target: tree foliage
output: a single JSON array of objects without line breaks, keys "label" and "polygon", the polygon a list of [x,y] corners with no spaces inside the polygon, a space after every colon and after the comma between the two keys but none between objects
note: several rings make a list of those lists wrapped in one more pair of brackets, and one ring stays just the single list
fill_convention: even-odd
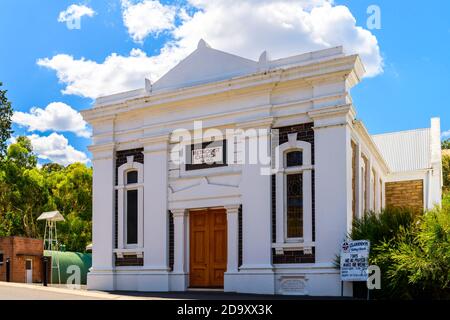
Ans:
[{"label": "tree foliage", "polygon": [[424,214],[417,215],[407,209],[401,210],[387,209],[378,215],[373,214],[354,223],[351,235],[354,240],[367,239],[371,240],[370,264],[379,266],[381,270],[381,291],[375,290],[374,295],[378,298],[401,299],[450,299],[450,194],[444,198],[442,207],[438,207]]},{"label": "tree foliage", "polygon": [[0,160],[5,156],[7,148],[7,140],[11,137],[12,131],[12,126],[11,119],[13,114],[13,110],[11,104],[6,95],[7,91],[1,89],[2,85],[2,82],[0,82]]},{"label": "tree foliage", "polygon": [[450,191],[450,154],[445,154],[447,155],[443,155],[442,159],[443,179],[443,187],[444,193],[449,193]]},{"label": "tree foliage", "polygon": [[58,224],[58,236],[61,243],[66,245],[67,250],[74,251],[84,251],[87,244],[91,242],[92,189],[92,169],[87,167],[83,164],[77,163],[64,167],[57,164],[46,164],[40,169],[37,165],[37,156],[33,153],[30,141],[27,137],[19,137],[16,142],[10,145],[7,150],[6,156],[0,164],[0,236],[14,235],[40,238],[44,237],[44,222],[37,222],[37,218],[42,212],[56,210],[62,213],[66,221]]},{"label": "tree foliage", "polygon": [[443,141],[442,140],[441,147],[443,149],[450,149],[450,138],[448,139],[447,139]]}]

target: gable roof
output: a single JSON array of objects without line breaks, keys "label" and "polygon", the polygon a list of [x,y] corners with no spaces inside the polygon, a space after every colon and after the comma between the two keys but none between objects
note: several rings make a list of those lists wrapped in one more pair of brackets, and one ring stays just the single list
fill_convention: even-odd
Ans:
[{"label": "gable roof", "polygon": [[372,136],[372,137],[379,150],[393,172],[405,172],[432,168],[431,167],[431,131],[429,127],[425,129],[420,129],[375,135]]},{"label": "gable roof", "polygon": [[[204,40],[200,40],[197,47],[194,51],[165,74],[154,83],[147,79],[143,79],[143,88],[97,98],[93,107],[103,107],[154,96],[163,96],[168,93],[177,94],[185,89],[216,83],[220,86],[225,81],[231,81],[259,74],[264,75],[269,71],[282,70],[298,67],[304,67],[329,62],[328,72],[333,72],[335,67],[334,63],[349,63],[345,67],[352,68],[352,86],[358,82],[365,72],[364,67],[358,55],[345,55],[343,46],[338,46],[300,54],[282,58],[271,60],[265,50],[256,61],[211,48]],[[88,114],[84,111],[83,116]]]},{"label": "gable roof", "polygon": [[297,65],[303,65],[316,61],[345,56],[342,46],[315,51],[275,60],[270,60],[266,51],[261,54],[258,61],[252,60],[212,48],[202,39],[198,43],[197,49],[170,70],[152,85],[147,85],[147,91],[173,90],[213,82],[225,80],[252,74],[266,70],[270,70]]},{"label": "gable roof", "polygon": [[58,221],[65,221],[64,217],[63,217],[59,211],[52,211],[50,212],[45,212],[40,215],[37,219],[37,220],[41,220]]},{"label": "gable roof", "polygon": [[254,61],[211,48],[204,40],[200,40],[196,50],[170,70],[157,81],[156,81],[152,87],[153,90],[167,89],[173,89],[205,83],[207,82],[218,81],[254,72],[258,70],[258,63]]}]

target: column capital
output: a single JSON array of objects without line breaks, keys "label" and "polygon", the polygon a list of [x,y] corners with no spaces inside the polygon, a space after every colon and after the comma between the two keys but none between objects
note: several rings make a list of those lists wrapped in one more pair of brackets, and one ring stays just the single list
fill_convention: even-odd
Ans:
[{"label": "column capital", "polygon": [[102,160],[111,159],[114,157],[115,147],[115,143],[108,143],[106,144],[96,145],[92,145],[88,146],[88,150],[92,153],[93,157],[93,160]]},{"label": "column capital", "polygon": [[186,217],[188,213],[187,209],[174,209],[170,210],[172,213],[173,218],[182,217]]},{"label": "column capital", "polygon": [[242,130],[251,129],[270,129],[272,126],[274,122],[274,118],[272,117],[268,117],[260,119],[254,120],[253,120],[245,122],[239,123],[235,126],[239,129],[244,129]]},{"label": "column capital", "polygon": [[236,204],[232,205],[228,205],[224,206],[225,210],[226,208],[227,214],[236,214],[238,213],[240,208],[240,204]]},{"label": "column capital", "polygon": [[169,139],[169,135],[168,134],[164,134],[158,136],[142,138],[140,141],[144,148],[144,153],[148,153],[166,151],[168,150]]}]

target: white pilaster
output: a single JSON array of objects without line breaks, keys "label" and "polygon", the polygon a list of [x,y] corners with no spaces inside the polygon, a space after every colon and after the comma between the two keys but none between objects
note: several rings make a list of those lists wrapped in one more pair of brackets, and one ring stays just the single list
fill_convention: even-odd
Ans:
[{"label": "white pilaster", "polygon": [[[240,187],[242,196],[243,214],[243,264],[240,269],[239,276],[239,291],[241,292],[273,294],[275,292],[272,262],[271,202],[271,174],[263,174],[269,172],[270,164],[266,165],[259,162],[256,164],[252,164],[247,161],[242,165],[242,181]],[[258,135],[254,134],[249,134],[246,138],[247,145],[246,150],[249,157],[256,156],[254,153],[259,151],[259,154],[271,155],[270,146],[264,143],[265,139],[271,140],[268,136],[271,120],[270,122],[249,124],[245,129],[250,129],[267,128],[266,136],[261,136],[261,130]],[[258,151],[248,148],[253,145],[258,145]]]},{"label": "white pilaster", "polygon": [[114,179],[115,175],[114,154],[114,144],[111,144],[93,147],[89,148],[93,155],[93,233],[93,246],[92,269],[88,276],[88,288],[100,290],[114,290],[114,278],[113,274],[114,266],[114,259],[113,255],[114,243]]},{"label": "white pilaster", "polygon": [[224,207],[227,211],[227,269],[224,275],[224,292],[235,292],[238,290],[239,286],[238,286],[240,278],[239,277],[239,229],[239,222],[238,218],[239,210],[240,205],[230,205]]},{"label": "white pilaster", "polygon": [[362,185],[361,168],[362,164],[361,151],[361,146],[359,141],[356,145],[356,157],[355,166],[356,170],[355,179],[356,199],[355,197],[356,206],[355,215],[357,218],[362,217],[363,213],[362,210],[363,204]]},{"label": "white pilaster", "polygon": [[[320,112],[309,114],[314,120],[315,152],[315,227],[316,232],[315,245],[315,263],[332,266],[335,258],[340,250],[340,246],[351,227],[352,219],[352,203],[351,160],[352,156],[351,145],[351,132],[349,124],[352,118],[351,107],[343,106],[331,113]],[[344,289],[344,295],[351,295],[351,283],[346,283]],[[336,270],[335,278],[337,283],[339,282],[339,274]],[[341,294],[337,287],[335,295]]]},{"label": "white pilaster", "polygon": [[373,174],[373,161],[370,156],[368,160],[367,179],[367,186],[366,186],[368,191],[367,196],[368,206],[368,210],[372,210],[371,211],[375,210],[374,205],[374,201],[375,177]]},{"label": "white pilaster", "polygon": [[233,205],[229,206],[224,206],[227,211],[227,252],[228,250],[227,257],[227,272],[234,273],[238,272],[238,259],[239,255],[238,246],[238,228],[239,226],[238,221],[239,205]]},{"label": "white pilaster", "polygon": [[172,212],[174,223],[174,263],[172,275],[171,288],[172,291],[182,291],[186,290],[188,278],[187,277],[188,268],[187,261],[187,250],[188,246],[187,241],[187,235],[188,211],[185,209],[173,209]]},{"label": "white pilaster", "polygon": [[168,136],[160,136],[162,137],[149,138],[142,141],[144,148],[144,226],[145,233],[144,238],[144,267],[148,269],[164,271],[168,271],[168,178]]}]

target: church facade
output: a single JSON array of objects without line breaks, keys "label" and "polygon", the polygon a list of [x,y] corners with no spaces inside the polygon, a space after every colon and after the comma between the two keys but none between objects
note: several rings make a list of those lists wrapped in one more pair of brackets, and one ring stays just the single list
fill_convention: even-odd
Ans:
[{"label": "church facade", "polygon": [[[426,210],[440,203],[442,180],[439,119],[432,119],[430,128],[372,136],[358,118],[349,92],[364,76],[364,67],[358,55],[348,55],[339,47],[273,60],[264,53],[255,61],[216,50],[201,39],[196,50],[156,82],[145,81],[145,88],[100,98],[92,108],[83,112],[84,119],[93,126],[93,144],[89,147],[93,157],[93,265],[88,277],[88,288],[100,290],[183,291],[193,288],[220,288],[227,292],[336,296],[341,294],[340,271],[334,267],[334,259],[354,220],[368,211],[379,211],[387,205],[413,206],[419,210]],[[352,295],[352,283],[344,283],[344,295]]]}]

